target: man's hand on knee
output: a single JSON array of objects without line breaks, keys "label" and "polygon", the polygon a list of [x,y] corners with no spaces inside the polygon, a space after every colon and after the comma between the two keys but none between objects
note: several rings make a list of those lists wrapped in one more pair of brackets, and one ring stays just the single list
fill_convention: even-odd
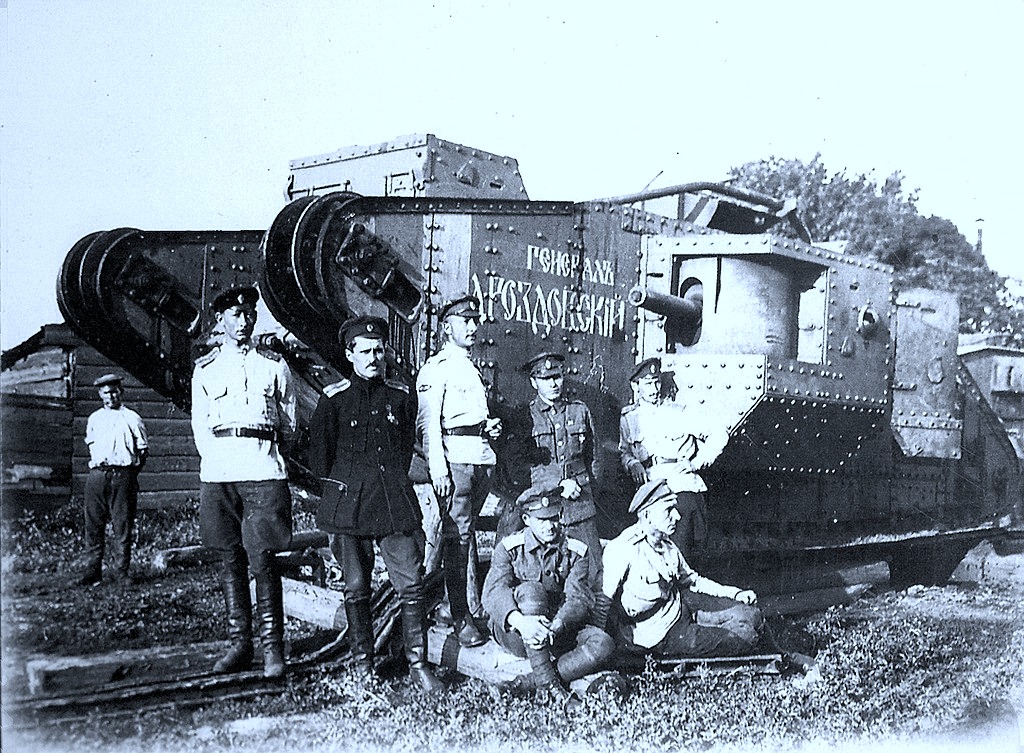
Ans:
[{"label": "man's hand on knee", "polygon": [[520,634],[524,642],[528,647],[537,649],[542,648],[552,640],[553,634],[549,619],[542,615],[526,615],[520,612],[512,612],[507,620],[510,627]]}]

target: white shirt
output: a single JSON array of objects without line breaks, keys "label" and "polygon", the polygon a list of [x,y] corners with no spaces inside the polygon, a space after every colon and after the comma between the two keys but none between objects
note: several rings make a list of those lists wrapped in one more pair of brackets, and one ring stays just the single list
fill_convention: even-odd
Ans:
[{"label": "white shirt", "polygon": [[279,442],[249,437],[216,437],[214,430],[241,427],[276,430],[286,442],[295,430],[296,402],[288,366],[282,361],[264,356],[253,347],[240,349],[222,348],[198,361],[192,378],[192,426],[195,442],[201,457],[200,480],[204,482],[229,482],[285,479],[287,474]]},{"label": "white shirt", "polygon": [[448,341],[440,351],[425,362],[417,377],[417,389],[419,397],[418,425],[423,437],[424,450],[427,457],[431,478],[442,478],[449,474],[448,462],[478,465],[495,465],[496,458],[488,440],[480,436],[444,435],[442,429],[473,426],[484,422],[489,418],[485,387],[479,371],[465,350]]},{"label": "white shirt", "polygon": [[141,461],[141,451],[148,449],[148,439],[144,425],[139,415],[131,409],[122,406],[118,409],[101,408],[90,415],[87,421],[85,440],[90,452],[89,468],[95,468],[101,465],[122,466],[139,466]]},{"label": "white shirt", "polygon": [[612,599],[618,599],[626,616],[636,619],[632,626],[632,643],[645,648],[652,648],[662,641],[669,631],[683,615],[683,589],[715,596],[734,598],[742,589],[720,584],[696,573],[686,562],[677,546],[668,538],[657,540],[638,522],[624,531],[606,545],[603,555],[603,594]]}]

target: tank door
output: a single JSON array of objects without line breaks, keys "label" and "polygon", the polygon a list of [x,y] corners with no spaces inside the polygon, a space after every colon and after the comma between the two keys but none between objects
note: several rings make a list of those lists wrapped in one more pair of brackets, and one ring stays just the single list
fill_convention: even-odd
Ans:
[{"label": "tank door", "polygon": [[959,318],[958,302],[953,294],[923,289],[910,289],[898,295],[896,312],[896,359],[893,390],[892,430],[903,453],[908,457],[920,457],[956,459],[961,457],[962,422],[959,417],[956,382],[957,344],[956,332]]}]

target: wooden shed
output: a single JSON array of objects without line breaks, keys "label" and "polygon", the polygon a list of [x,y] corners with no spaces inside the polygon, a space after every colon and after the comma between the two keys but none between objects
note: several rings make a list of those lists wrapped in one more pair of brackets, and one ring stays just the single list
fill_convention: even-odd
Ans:
[{"label": "wooden shed", "polygon": [[88,451],[83,439],[88,416],[102,405],[92,381],[104,373],[118,373],[124,377],[124,404],[141,414],[150,438],[150,458],[140,478],[140,508],[176,505],[198,496],[199,458],[192,437],[188,415],[78,338],[65,324],[44,325],[33,337],[3,353],[0,386],[2,409],[2,429],[3,507],[6,515],[16,510],[59,504],[71,497],[80,501],[88,468]]}]

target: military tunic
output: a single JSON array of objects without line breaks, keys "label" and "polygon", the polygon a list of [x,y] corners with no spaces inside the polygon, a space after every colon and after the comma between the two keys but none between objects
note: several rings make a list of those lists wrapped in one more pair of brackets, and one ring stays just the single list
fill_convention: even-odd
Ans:
[{"label": "military tunic", "polygon": [[683,598],[686,591],[734,600],[742,590],[738,588],[720,584],[696,573],[687,563],[677,546],[670,540],[656,540],[639,522],[624,530],[618,537],[607,544],[604,551],[603,594],[619,605],[624,616],[619,622],[622,639],[644,649],[651,649],[664,640],[671,630],[680,622],[690,623],[692,617]]},{"label": "military tunic", "polygon": [[276,353],[262,353],[249,344],[238,349],[220,347],[197,361],[192,380],[192,426],[195,443],[200,454],[200,533],[204,544],[221,552],[222,558],[234,568],[242,567],[245,560],[240,553],[244,547],[253,573],[261,577],[272,565],[269,552],[282,551],[290,545],[292,524],[291,503],[284,457],[280,446],[290,441],[296,426],[296,399],[288,366]]},{"label": "military tunic", "polygon": [[[281,446],[289,441],[296,427],[296,397],[291,385],[290,369],[276,353],[265,354],[250,346],[239,350],[220,348],[197,361],[192,380],[192,410],[191,421],[195,442],[201,458],[200,480],[206,482],[259,481],[288,478]],[[267,432],[267,437],[237,436],[234,430]]]},{"label": "military tunic", "polygon": [[318,526],[327,532],[376,537],[419,530],[421,518],[419,506],[408,477],[408,471],[415,441],[416,399],[407,386],[397,381],[369,380],[353,375],[349,383],[330,397],[321,397],[310,422],[310,464],[313,471],[323,479],[324,489],[317,515]]},{"label": "military tunic", "polygon": [[578,499],[563,499],[562,522],[569,526],[594,517],[596,512],[591,484],[600,474],[599,453],[595,452],[595,434],[592,418],[587,405],[578,400],[560,400],[551,404],[536,396],[520,413],[514,423],[513,436],[509,437],[512,465],[529,469],[529,486],[540,489],[554,489],[563,479],[574,479],[582,489]]},{"label": "military tunic", "polygon": [[588,584],[587,546],[578,540],[563,536],[551,544],[540,543],[529,528],[504,538],[493,550],[491,565],[483,586],[482,602],[486,611],[490,616],[492,631],[495,635],[508,632],[507,618],[514,611],[522,611],[516,601],[515,587],[525,583],[541,584],[549,597],[547,616],[565,625],[568,633],[574,633],[589,615],[593,602],[593,593]]}]

